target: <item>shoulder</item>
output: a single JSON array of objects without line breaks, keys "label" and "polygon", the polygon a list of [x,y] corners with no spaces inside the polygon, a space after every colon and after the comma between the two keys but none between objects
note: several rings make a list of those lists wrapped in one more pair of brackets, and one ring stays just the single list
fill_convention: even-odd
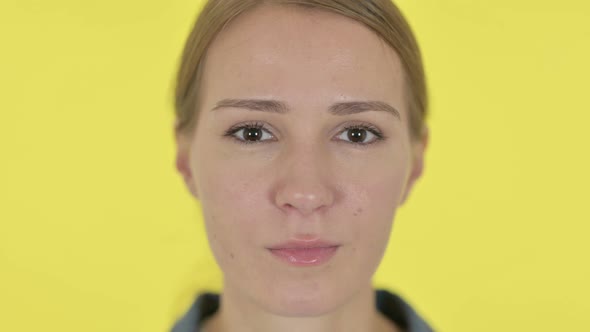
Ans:
[{"label": "shoulder", "polygon": [[175,323],[170,332],[193,332],[198,331],[203,321],[216,312],[219,306],[219,294],[213,293],[206,292],[198,294],[193,303],[188,309]]},{"label": "shoulder", "polygon": [[379,311],[394,322],[405,331],[410,332],[434,332],[434,330],[426,321],[415,309],[412,305],[401,296],[393,292],[383,289],[376,289],[376,305]]}]

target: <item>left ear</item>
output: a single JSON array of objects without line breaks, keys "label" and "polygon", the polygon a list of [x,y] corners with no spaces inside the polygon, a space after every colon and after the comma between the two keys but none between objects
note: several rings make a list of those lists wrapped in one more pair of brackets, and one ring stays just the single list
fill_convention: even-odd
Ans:
[{"label": "left ear", "polygon": [[429,128],[425,126],[422,136],[420,140],[412,143],[412,161],[410,173],[405,187],[400,206],[405,203],[414,185],[416,180],[422,175],[424,168],[424,156],[426,148],[428,144],[429,138]]}]

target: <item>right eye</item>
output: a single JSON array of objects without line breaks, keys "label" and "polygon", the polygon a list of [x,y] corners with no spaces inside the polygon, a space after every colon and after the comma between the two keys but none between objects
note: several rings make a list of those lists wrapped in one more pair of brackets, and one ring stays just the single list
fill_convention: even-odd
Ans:
[{"label": "right eye", "polygon": [[[238,125],[229,129],[224,135],[226,137],[230,137],[234,139],[241,144],[253,144],[264,143],[265,140],[261,140],[263,137],[265,132],[270,133],[267,129],[265,129],[262,123],[257,122],[255,123],[249,123]],[[267,135],[272,138],[275,137],[271,134]]]}]

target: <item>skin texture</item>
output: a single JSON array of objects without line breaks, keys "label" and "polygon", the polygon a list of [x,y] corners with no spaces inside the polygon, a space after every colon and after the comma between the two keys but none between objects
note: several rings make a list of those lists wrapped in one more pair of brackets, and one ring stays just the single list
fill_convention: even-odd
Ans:
[{"label": "skin texture", "polygon": [[[415,181],[422,173],[427,134],[418,143],[410,140],[402,65],[394,50],[363,25],[340,15],[288,6],[264,5],[237,17],[219,34],[209,48],[205,62],[198,125],[191,135],[177,135],[177,167],[192,195],[201,202],[210,247],[224,275],[221,309],[206,325],[206,332],[219,331],[395,331],[396,327],[375,309],[371,279],[385,252],[397,207],[403,204]],[[335,256],[325,265],[313,267],[292,267],[278,260],[266,249],[291,238],[318,237],[341,245]],[[276,99],[287,104],[291,111],[284,114],[245,110],[241,108],[223,108],[212,111],[217,102],[225,98]],[[327,109],[334,102],[382,100],[400,111],[401,120],[386,112],[371,111],[341,116],[328,113]],[[233,126],[253,122],[265,125],[258,143],[246,145],[237,142],[248,137],[243,129],[228,137],[223,135]],[[345,126],[367,123],[375,127],[386,137],[379,141],[369,131],[360,142],[373,144],[355,145]]]}]

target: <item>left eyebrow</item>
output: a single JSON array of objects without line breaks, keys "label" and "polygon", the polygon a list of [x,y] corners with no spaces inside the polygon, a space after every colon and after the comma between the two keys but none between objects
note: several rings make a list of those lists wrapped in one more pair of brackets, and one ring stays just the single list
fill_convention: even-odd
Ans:
[{"label": "left eyebrow", "polygon": [[[282,114],[288,113],[290,109],[286,103],[277,100],[255,99],[223,99],[218,102],[212,111],[224,108],[239,108],[251,111],[255,111],[268,112]],[[327,111],[331,114],[338,116],[343,116],[370,111],[382,111],[390,114],[401,120],[401,115],[399,111],[388,103],[380,101],[349,101],[347,102],[340,102],[332,104]]]}]

